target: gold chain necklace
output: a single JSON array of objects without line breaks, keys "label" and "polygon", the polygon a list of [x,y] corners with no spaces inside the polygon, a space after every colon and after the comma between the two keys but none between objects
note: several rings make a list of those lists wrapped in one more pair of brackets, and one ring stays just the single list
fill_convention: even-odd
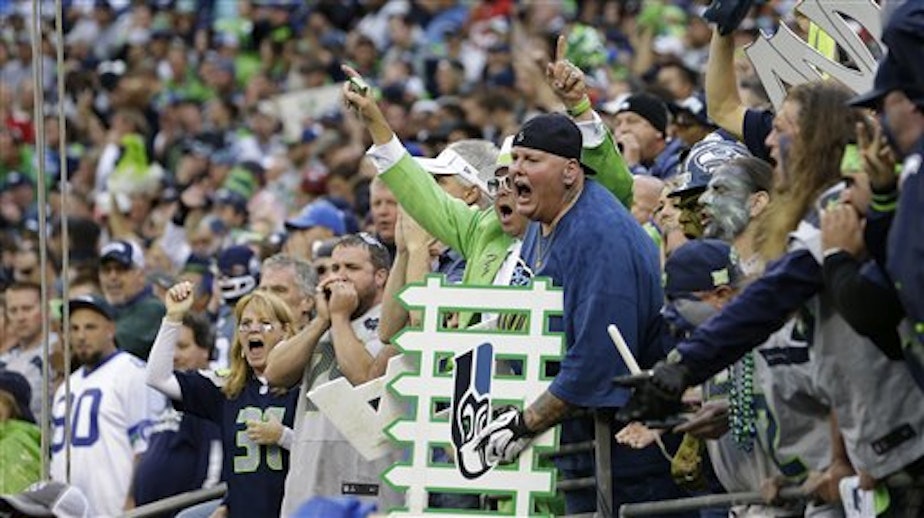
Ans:
[{"label": "gold chain necklace", "polygon": [[555,226],[547,239],[547,243],[543,247],[543,242],[546,238],[542,236],[541,224],[537,232],[536,251],[535,264],[537,270],[542,268],[551,252],[554,240],[557,230],[557,225]]}]

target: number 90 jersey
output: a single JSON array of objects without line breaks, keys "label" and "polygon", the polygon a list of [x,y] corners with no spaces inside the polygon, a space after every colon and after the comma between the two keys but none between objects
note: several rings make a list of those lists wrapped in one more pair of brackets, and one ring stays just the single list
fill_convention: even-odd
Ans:
[{"label": "number 90 jersey", "polygon": [[[71,447],[71,482],[85,493],[92,508],[91,516],[116,516],[122,513],[133,472],[134,456],[146,450],[153,405],[161,397],[145,385],[145,363],[126,352],[116,351],[89,372],[84,366],[71,375],[70,443]],[[66,481],[65,419],[66,403],[63,383],[55,393],[52,410],[51,479],[62,482]]]}]

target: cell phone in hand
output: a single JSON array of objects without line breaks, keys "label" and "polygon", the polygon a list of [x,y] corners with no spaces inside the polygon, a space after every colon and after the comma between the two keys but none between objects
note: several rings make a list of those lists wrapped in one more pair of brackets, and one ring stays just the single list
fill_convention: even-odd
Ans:
[{"label": "cell phone in hand", "polygon": [[369,89],[369,85],[362,79],[358,77],[351,77],[349,80],[349,87],[351,91],[360,95],[365,96]]}]

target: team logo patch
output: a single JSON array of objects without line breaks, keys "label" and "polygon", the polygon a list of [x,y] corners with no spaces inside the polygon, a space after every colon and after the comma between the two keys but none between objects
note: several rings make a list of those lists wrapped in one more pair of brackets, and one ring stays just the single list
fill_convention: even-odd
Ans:
[{"label": "team logo patch", "polygon": [[490,394],[492,372],[494,361],[493,345],[485,343],[454,357],[454,389],[451,412],[451,435],[456,454],[456,464],[461,474],[468,479],[476,479],[492,468],[486,461],[483,449],[477,448],[476,436],[489,423],[491,401]]}]

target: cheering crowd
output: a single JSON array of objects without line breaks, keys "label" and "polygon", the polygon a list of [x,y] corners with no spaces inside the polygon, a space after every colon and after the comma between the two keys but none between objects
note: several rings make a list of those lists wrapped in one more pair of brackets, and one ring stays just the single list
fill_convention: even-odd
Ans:
[{"label": "cheering crowd", "polygon": [[[775,109],[742,47],[785,24],[835,62],[850,60],[790,2],[517,2],[99,0],[63,2],[64,61],[57,63],[53,12],[42,11],[41,46],[32,47],[32,10],[16,2],[0,2],[0,303],[0,494],[35,494],[45,458],[69,515],[109,516],[183,492],[228,483],[223,498],[167,514],[186,516],[354,516],[403,506],[404,494],[380,475],[408,454],[398,445],[377,459],[366,459],[312,400],[308,392],[342,377],[355,387],[381,376],[401,348],[391,339],[420,318],[394,298],[404,286],[434,272],[463,285],[525,286],[540,275],[564,289],[564,312],[546,324],[565,338],[550,387],[527,405],[498,408],[468,438],[484,467],[513,462],[537,435],[557,425],[563,445],[595,439],[590,409],[610,415],[612,495],[585,486],[533,501],[536,513],[616,515],[621,504],[761,490],[765,503],[687,511],[686,516],[837,516],[866,504],[880,517],[924,514],[924,299],[921,155],[924,150],[924,6],[913,0],[883,3],[881,42],[853,20],[844,26],[879,59],[872,91],[854,92],[830,77],[792,86]],[[428,495],[433,510],[504,510],[510,496],[446,491]],[[444,328],[483,326],[516,332],[526,325],[522,314],[449,312],[441,316]],[[559,481],[596,476],[592,451],[555,458]],[[645,373],[632,373],[606,333],[614,323]],[[453,467],[455,450],[431,445],[429,462]],[[312,110],[291,114],[282,99],[308,93]],[[785,486],[800,486],[804,498],[780,499]],[[35,93],[43,95],[45,111],[36,118]],[[0,503],[28,514],[14,497]],[[42,299],[51,321],[43,327]]]}]

